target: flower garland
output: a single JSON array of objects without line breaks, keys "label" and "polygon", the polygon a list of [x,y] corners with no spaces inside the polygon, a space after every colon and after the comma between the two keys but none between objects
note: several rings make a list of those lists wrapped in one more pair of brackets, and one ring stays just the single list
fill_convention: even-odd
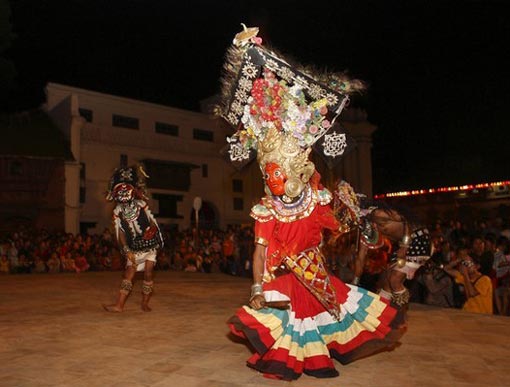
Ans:
[{"label": "flower garland", "polygon": [[244,149],[254,149],[258,140],[263,140],[268,129],[275,128],[286,133],[290,133],[296,138],[302,148],[307,148],[313,145],[319,137],[323,135],[331,125],[330,121],[326,119],[328,100],[324,98],[308,104],[302,86],[295,84],[290,88],[285,80],[279,80],[271,70],[264,69],[263,77],[256,79],[253,83],[247,103],[244,107],[244,113],[241,120],[245,128],[237,133],[238,139]]}]

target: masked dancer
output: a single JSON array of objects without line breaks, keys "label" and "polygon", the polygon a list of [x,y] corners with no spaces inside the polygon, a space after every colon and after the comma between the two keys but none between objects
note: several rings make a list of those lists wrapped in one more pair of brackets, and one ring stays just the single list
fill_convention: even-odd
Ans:
[{"label": "masked dancer", "polygon": [[111,178],[107,195],[107,200],[116,202],[113,214],[113,220],[117,242],[120,250],[126,260],[126,267],[116,303],[111,305],[102,305],[107,312],[122,312],[127,299],[133,288],[133,282],[136,272],[144,272],[141,307],[143,311],[150,312],[149,302],[154,289],[153,273],[157,252],[163,245],[163,239],[157,221],[148,207],[144,181],[145,174],[141,167],[126,167],[117,169]]},{"label": "masked dancer", "polygon": [[[231,160],[237,161],[255,154],[265,183],[265,196],[252,208],[251,215],[255,220],[255,249],[253,257],[253,282],[247,303],[228,320],[232,333],[248,340],[256,351],[246,364],[268,377],[286,380],[297,379],[303,373],[321,378],[338,376],[333,359],[345,364],[393,345],[400,333],[397,329],[397,311],[377,295],[355,286],[346,284],[327,272],[321,248],[322,234],[325,229],[338,233],[347,228],[335,216],[329,204],[333,199],[333,194],[321,185],[319,175],[309,157],[313,145],[331,126],[329,112],[338,115],[345,101],[345,95],[322,84],[307,74],[291,67],[276,54],[263,48],[254,28],[245,30],[234,38],[234,47],[226,67],[231,73],[239,66],[239,71],[224,78],[224,96],[226,103],[219,108],[222,116],[239,130],[229,139]],[[354,87],[354,83],[337,79],[338,83],[343,82],[344,88]],[[339,144],[330,142],[325,145],[330,150],[339,148]]]}]

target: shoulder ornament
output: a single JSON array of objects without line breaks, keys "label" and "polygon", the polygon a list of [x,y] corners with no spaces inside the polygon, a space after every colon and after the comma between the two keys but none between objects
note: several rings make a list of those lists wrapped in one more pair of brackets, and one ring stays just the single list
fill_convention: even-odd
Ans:
[{"label": "shoulder ornament", "polygon": [[320,205],[325,205],[329,204],[332,200],[333,197],[331,192],[327,189],[325,188],[321,190],[319,190],[317,191],[318,197],[318,201]]},{"label": "shoulder ornament", "polygon": [[273,215],[265,205],[259,203],[259,204],[254,205],[251,210],[250,216],[256,220],[260,222],[267,222],[273,219]]}]

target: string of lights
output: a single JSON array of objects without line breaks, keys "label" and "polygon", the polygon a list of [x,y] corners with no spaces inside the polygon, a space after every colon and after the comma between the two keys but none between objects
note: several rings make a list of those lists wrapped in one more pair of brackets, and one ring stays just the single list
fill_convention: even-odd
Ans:
[{"label": "string of lights", "polygon": [[465,185],[436,188],[421,189],[388,193],[378,194],[374,195],[374,199],[380,199],[396,197],[414,196],[419,195],[440,193],[462,191],[471,191],[479,189],[487,189],[497,187],[510,186],[510,180],[505,180],[507,181],[502,181],[486,183],[470,184]]}]

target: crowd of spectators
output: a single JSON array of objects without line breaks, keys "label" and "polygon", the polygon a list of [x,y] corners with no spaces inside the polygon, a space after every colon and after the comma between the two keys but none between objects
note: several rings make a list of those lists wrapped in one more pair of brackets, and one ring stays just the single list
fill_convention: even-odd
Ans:
[{"label": "crowd of spectators", "polygon": [[[57,273],[63,272],[106,271],[122,270],[124,266],[124,259],[118,250],[116,241],[111,231],[106,228],[102,234],[86,235],[87,236],[33,229],[19,229],[0,238],[0,274]],[[253,228],[229,227],[227,231],[202,229],[198,231],[194,229],[164,233],[165,247],[158,252],[156,270],[170,270],[207,273],[220,272],[232,275],[250,276],[250,265],[253,248]]]},{"label": "crowd of spectators", "polygon": [[[459,308],[470,312],[505,315],[510,315],[510,227],[499,219],[476,222],[469,224],[458,221],[438,222],[429,226],[433,248],[431,259],[417,271],[413,280],[407,280],[406,285],[411,291],[411,301],[442,307]],[[381,249],[371,251],[360,285],[376,292],[379,287],[379,281],[385,272],[391,252],[391,244]],[[339,254],[336,262],[354,262],[354,254],[347,258]],[[348,281],[351,274],[348,270],[344,279]],[[343,265],[336,263],[337,267]]]},{"label": "crowd of spectators", "polygon": [[5,235],[0,239],[0,273],[7,274],[46,273],[73,272],[78,273],[90,270],[100,271],[105,270],[119,270],[121,266],[121,259],[111,232],[107,229],[100,235],[76,235],[59,232],[49,232],[43,229],[41,230],[22,228]]},{"label": "crowd of spectators", "polygon": [[[460,308],[475,312],[510,315],[510,228],[500,222],[477,222],[469,226],[459,221],[438,222],[430,227],[434,253],[428,263],[417,272],[415,278],[407,283],[412,293],[412,301],[444,307]],[[20,229],[0,237],[0,274],[47,273],[123,270],[124,259],[118,250],[114,235],[107,228],[101,234],[89,235],[76,235],[44,230]],[[158,253],[156,270],[214,273],[251,277],[251,263],[254,236],[252,227],[233,226],[226,230],[210,229],[175,231],[164,232],[165,247]],[[346,282],[352,282],[354,262],[356,254],[356,239],[351,237],[342,244],[329,245],[325,243],[327,264],[332,272]],[[385,272],[391,252],[391,244],[387,243],[383,248],[370,252],[361,285],[369,290],[377,291],[381,277]],[[490,308],[480,309],[481,304],[488,306],[490,298]]]}]

